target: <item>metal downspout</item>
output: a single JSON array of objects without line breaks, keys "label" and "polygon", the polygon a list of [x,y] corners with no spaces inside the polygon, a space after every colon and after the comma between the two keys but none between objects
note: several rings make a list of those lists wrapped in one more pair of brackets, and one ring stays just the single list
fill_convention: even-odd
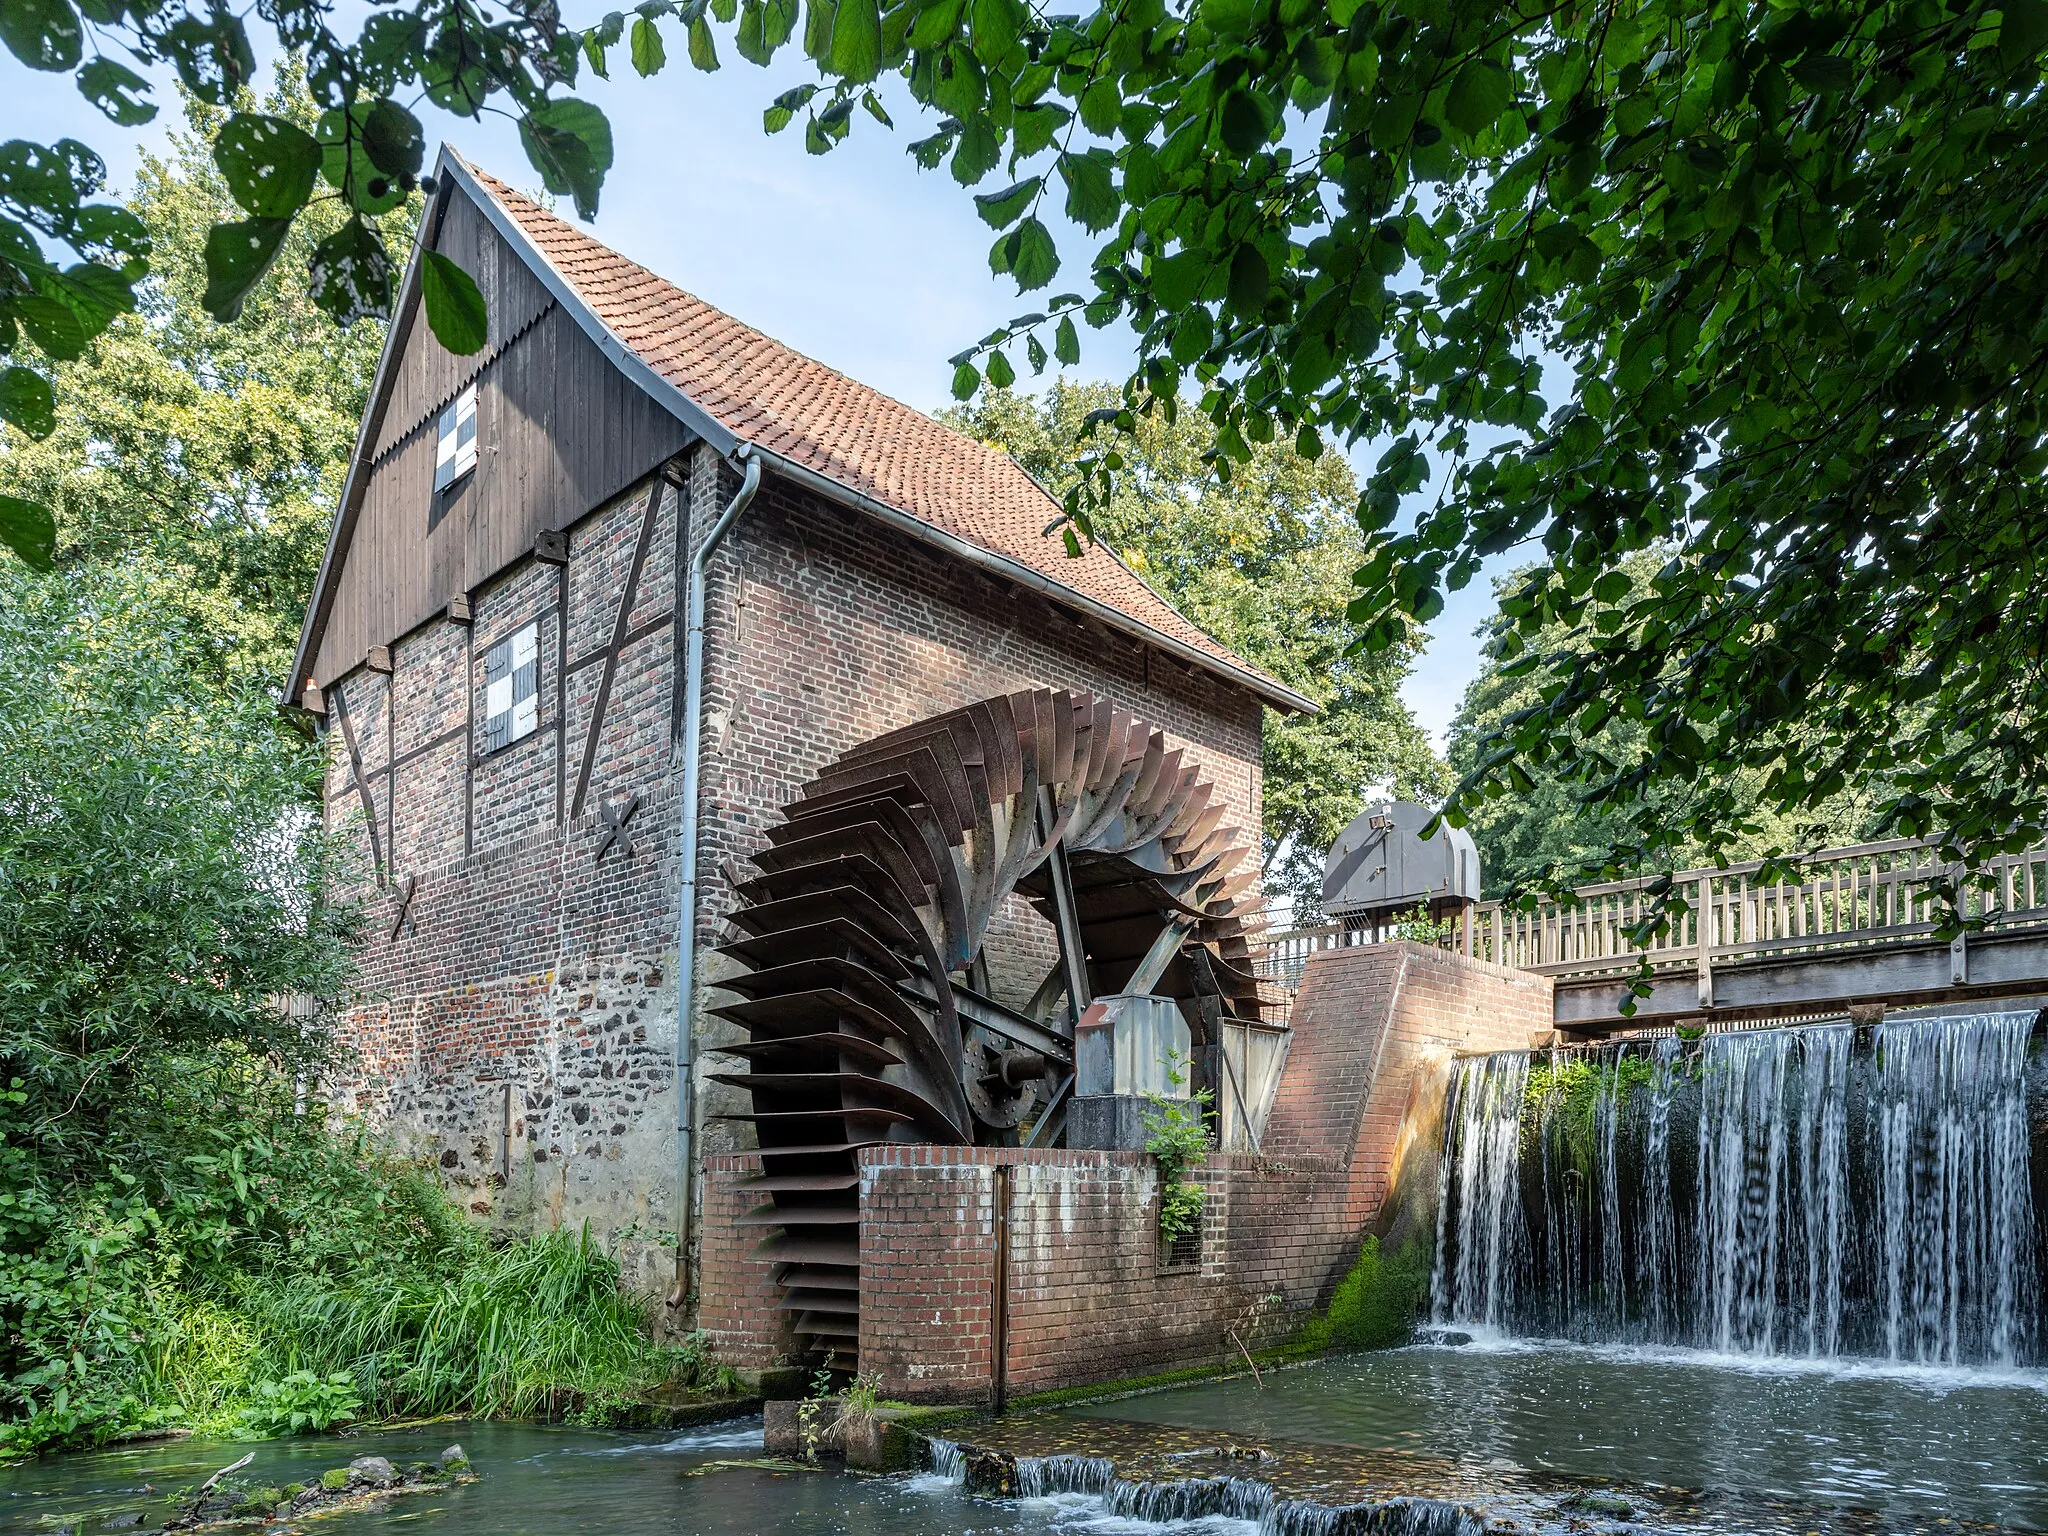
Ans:
[{"label": "metal downspout", "polygon": [[677,1245],[676,1282],[667,1302],[678,1309],[687,1303],[689,1289],[689,1252],[693,1207],[696,1037],[693,1001],[696,976],[695,938],[698,884],[699,816],[707,563],[758,492],[763,461],[744,443],[735,454],[744,464],[744,482],[689,560],[683,722],[681,812],[679,835],[677,1018],[673,1064],[677,1109],[676,1221]]}]

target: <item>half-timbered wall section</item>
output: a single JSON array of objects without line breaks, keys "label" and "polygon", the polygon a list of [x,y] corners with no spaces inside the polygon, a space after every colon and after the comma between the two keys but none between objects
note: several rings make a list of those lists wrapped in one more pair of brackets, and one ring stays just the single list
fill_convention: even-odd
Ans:
[{"label": "half-timbered wall section", "polygon": [[[329,611],[312,615],[320,633],[312,677],[322,684],[360,664],[373,646],[389,644],[445,610],[450,599],[482,585],[530,551],[543,533],[559,532],[683,447],[689,432],[618,372],[467,197],[450,198],[436,234],[436,246],[477,278],[488,305],[489,336],[483,349],[469,358],[450,355],[412,311],[401,319],[402,345],[390,362],[387,394],[374,409],[352,505],[342,508],[349,534],[347,563],[335,573]],[[436,425],[442,412],[471,383],[477,386],[478,467],[445,491],[435,491]]]}]

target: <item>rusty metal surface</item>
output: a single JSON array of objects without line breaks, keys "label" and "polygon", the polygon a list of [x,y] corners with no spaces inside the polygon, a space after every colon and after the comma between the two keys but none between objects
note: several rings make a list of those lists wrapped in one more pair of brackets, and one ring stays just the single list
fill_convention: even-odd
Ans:
[{"label": "rusty metal surface", "polygon": [[[1087,693],[1038,689],[984,701],[882,736],[848,752],[807,785],[752,860],[759,875],[742,883],[726,952],[750,968],[723,984],[736,998],[713,1011],[746,1029],[750,1041],[729,1051],[748,1067],[717,1078],[748,1090],[764,1165],[755,1187],[768,1201],[744,1222],[776,1233],[761,1250],[777,1260],[783,1306],[810,1352],[851,1366],[858,1338],[858,1151],[881,1142],[1057,1145],[1071,1072],[1073,1020],[1090,996],[1113,994],[1132,981],[1179,1004],[1200,1047],[1221,1018],[1258,1019],[1269,1005],[1251,968],[1248,942],[1262,926],[1252,837],[1226,824],[1227,803],[1158,729]],[[1061,958],[1022,1013],[985,995],[992,920],[1013,894],[1026,898],[1064,940]]]}]

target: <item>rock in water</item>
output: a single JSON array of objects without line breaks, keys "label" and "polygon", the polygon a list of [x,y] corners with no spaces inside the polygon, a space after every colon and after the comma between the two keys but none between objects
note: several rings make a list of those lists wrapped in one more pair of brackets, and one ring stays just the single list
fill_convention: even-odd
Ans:
[{"label": "rock in water", "polygon": [[349,1464],[348,1470],[350,1483],[367,1483],[383,1486],[396,1480],[397,1474],[393,1465],[387,1458],[380,1456],[363,1456],[353,1459]]}]

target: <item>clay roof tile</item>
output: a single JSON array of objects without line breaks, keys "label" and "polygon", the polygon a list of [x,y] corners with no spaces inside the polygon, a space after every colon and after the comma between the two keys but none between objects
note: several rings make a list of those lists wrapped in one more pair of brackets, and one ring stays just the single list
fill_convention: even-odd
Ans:
[{"label": "clay roof tile", "polygon": [[586,235],[502,182],[465,163],[464,167],[598,318],[651,369],[739,441],[750,442],[864,496],[1019,564],[1216,662],[1274,702],[1299,709],[1308,702],[1202,633],[1108,549],[1095,543],[1074,559],[1047,529],[1062,510],[1037,482],[1005,455],[756,331]]}]

